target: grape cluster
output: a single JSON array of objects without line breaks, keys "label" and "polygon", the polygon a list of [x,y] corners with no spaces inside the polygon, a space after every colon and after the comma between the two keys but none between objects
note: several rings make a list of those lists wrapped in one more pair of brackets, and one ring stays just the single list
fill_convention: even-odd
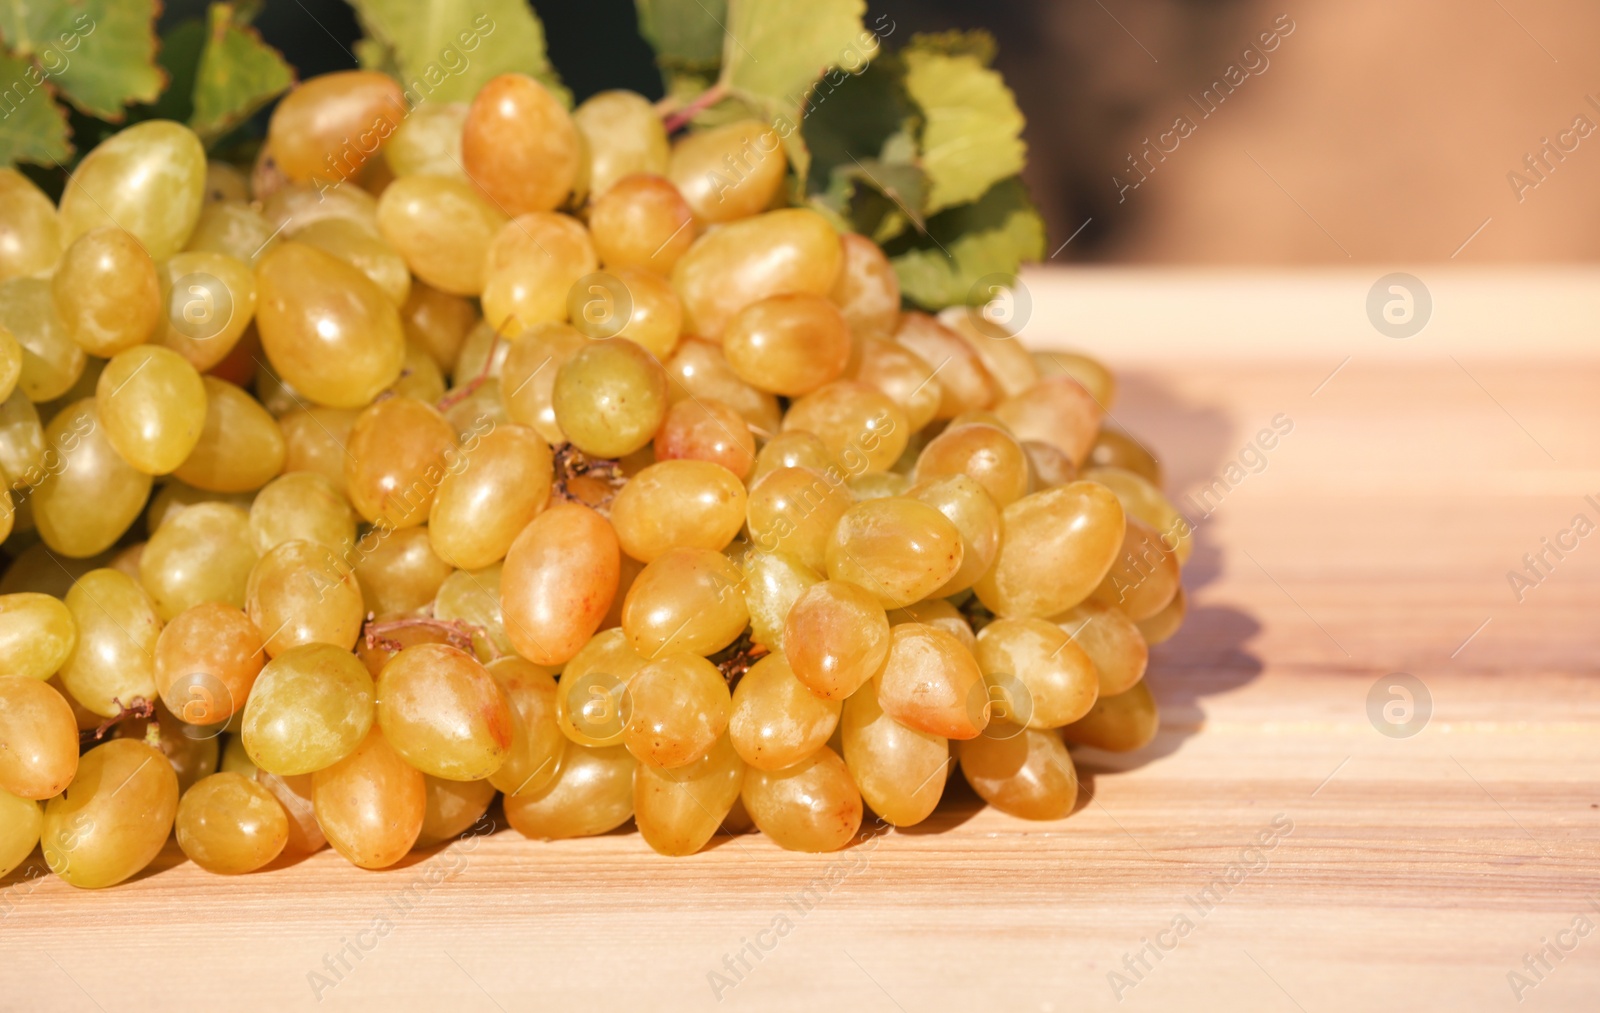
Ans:
[{"label": "grape cluster", "polygon": [[[40,847],[52,872],[83,888],[118,884],[150,863],[171,834],[202,868],[237,874],[328,844],[359,867],[378,868],[465,831],[501,796],[509,825],[539,840],[601,834],[631,820],[657,852],[693,854],[716,833],[759,829],[784,848],[827,852],[856,838],[866,809],[897,827],[927,818],[957,766],[979,796],[1008,814],[1052,820],[1073,810],[1078,787],[1067,743],[1126,751],[1150,741],[1158,718],[1143,678],[1148,645],[1172,635],[1185,613],[1179,577],[1191,533],[1159,489],[1159,466],[1135,440],[1102,421],[1116,381],[1086,355],[1030,352],[981,313],[904,311],[895,272],[879,247],[807,206],[790,206],[781,143],[763,123],[742,119],[670,139],[657,108],[631,92],[596,95],[571,112],[531,77],[496,77],[471,103],[405,107],[391,78],[356,70],[304,81],[275,110],[261,157],[248,170],[208,159],[188,127],[154,119],[117,132],[85,157],[57,205],[15,171],[0,172],[0,498],[0,875]],[[384,138],[371,157],[351,137]]]}]

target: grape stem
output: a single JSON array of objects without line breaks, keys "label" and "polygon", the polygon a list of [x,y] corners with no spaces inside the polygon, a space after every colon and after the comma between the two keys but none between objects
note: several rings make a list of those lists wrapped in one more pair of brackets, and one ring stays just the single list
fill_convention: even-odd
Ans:
[{"label": "grape stem", "polygon": [[669,135],[684,128],[700,113],[728,97],[729,89],[725,83],[719,81],[711,87],[687,103],[672,103],[664,107],[657,105],[663,116],[663,127]]},{"label": "grape stem", "polygon": [[[487,350],[483,365],[478,374],[460,387],[448,393],[436,403],[437,410],[443,413],[474,394],[490,377],[498,344],[502,339],[501,329],[497,327]],[[511,321],[509,316],[502,324],[502,328]]]},{"label": "grape stem", "polygon": [[719,668],[731,691],[756,662],[771,653],[769,648],[753,641],[751,629],[747,628],[730,646],[711,656],[710,661]]},{"label": "grape stem", "polygon": [[[562,500],[587,506],[604,516],[609,516],[609,506],[616,493],[627,481],[617,460],[590,456],[567,441],[554,449],[554,494]],[[609,487],[610,492],[597,502],[582,496],[572,488],[574,480],[585,478]]]},{"label": "grape stem", "polygon": [[101,741],[111,730],[124,721],[135,719],[153,719],[155,715],[154,704],[142,697],[137,697],[129,704],[123,704],[118,697],[111,702],[118,708],[117,713],[100,724],[95,729],[80,731],[80,746]]},{"label": "grape stem", "polygon": [[375,648],[398,653],[407,646],[386,635],[406,628],[421,628],[443,633],[450,645],[469,654],[474,654],[473,634],[485,634],[484,639],[497,659],[498,652],[482,627],[458,619],[444,620],[426,616],[409,617],[379,621],[369,613],[364,630],[364,642],[370,651]]}]

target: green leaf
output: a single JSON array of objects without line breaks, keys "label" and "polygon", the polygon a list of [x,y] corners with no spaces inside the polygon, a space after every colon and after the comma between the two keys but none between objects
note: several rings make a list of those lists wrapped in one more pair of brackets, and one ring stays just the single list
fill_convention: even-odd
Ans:
[{"label": "green leaf", "polygon": [[255,30],[242,22],[231,3],[213,3],[209,10],[207,39],[198,63],[192,87],[193,112],[189,122],[203,140],[209,142],[228,132],[294,83],[294,72],[275,49],[265,44]]},{"label": "green leaf", "polygon": [[168,87],[153,104],[133,111],[135,118],[158,118],[183,122],[189,120],[193,111],[193,92],[196,73],[207,36],[205,23],[198,19],[187,19],[171,27],[162,35],[159,59],[169,78]]},{"label": "green leaf", "polygon": [[905,87],[922,112],[924,121],[920,138],[921,164],[930,178],[929,213],[980,198],[998,181],[1021,172],[1027,149],[1021,138],[1024,118],[999,74],[985,65],[994,52],[992,39],[945,34],[931,37],[918,36],[901,55],[906,67]]},{"label": "green leaf", "polygon": [[367,35],[378,45],[361,46],[362,64],[394,73],[413,104],[429,101],[470,101],[487,81],[503,73],[521,72],[539,80],[570,105],[571,97],[548,60],[544,30],[525,0],[350,0]]},{"label": "green leaf", "polygon": [[0,79],[4,90],[0,92],[0,164],[10,164],[21,161],[44,165],[65,161],[72,153],[65,111],[55,103],[53,91],[41,68],[28,61],[0,53]]},{"label": "green leaf", "polygon": [[0,31],[13,56],[28,58],[45,71],[56,90],[83,112],[114,122],[121,122],[125,104],[155,102],[167,77],[155,60],[157,45],[153,24],[159,8],[158,0],[46,0],[29,4],[13,0],[0,11]]},{"label": "green leaf", "polygon": [[672,72],[695,71],[713,78],[722,58],[727,17],[727,0],[636,0],[639,32],[654,49],[658,63],[671,92]]},{"label": "green leaf", "polygon": [[926,236],[904,236],[887,247],[906,298],[927,309],[982,302],[988,297],[989,287],[978,288],[977,282],[994,274],[1013,279],[1021,262],[1039,260],[1044,254],[1045,237],[1043,223],[1019,178],[1012,177],[995,185],[977,201],[952,208],[928,219]]}]

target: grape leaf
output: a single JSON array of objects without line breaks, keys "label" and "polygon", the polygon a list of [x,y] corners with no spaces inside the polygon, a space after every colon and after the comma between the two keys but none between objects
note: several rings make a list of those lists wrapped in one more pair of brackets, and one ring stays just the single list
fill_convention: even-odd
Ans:
[{"label": "grape leaf", "polygon": [[904,297],[928,309],[987,301],[989,288],[976,285],[993,274],[1013,278],[1021,262],[1041,259],[1045,242],[1044,225],[1019,178],[1011,177],[990,188],[978,201],[953,207],[928,219],[926,236],[906,234],[886,247],[900,280]]},{"label": "grape leaf", "polygon": [[0,10],[0,31],[13,56],[28,58],[46,71],[55,89],[81,111],[111,122],[121,122],[125,104],[154,102],[167,78],[155,60],[157,45],[153,24],[160,4],[155,0],[51,0],[39,3],[13,3]]},{"label": "grape leaf", "polygon": [[653,48],[670,93],[674,72],[693,71],[714,77],[722,57],[727,17],[727,0],[636,0],[639,32]]},{"label": "grape leaf", "polygon": [[205,22],[192,17],[169,27],[162,35],[158,57],[161,65],[168,75],[168,87],[153,104],[132,110],[134,118],[156,118],[184,121],[189,120],[193,112],[193,94],[196,75],[201,55],[205,47],[207,36]]},{"label": "grape leaf", "polygon": [[277,51],[263,42],[257,32],[242,21],[231,3],[213,3],[209,10],[206,42],[196,69],[192,88],[193,110],[189,125],[207,142],[222,136],[295,82],[294,72]]},{"label": "grape leaf", "polygon": [[470,101],[488,80],[503,73],[521,72],[538,79],[570,106],[571,98],[548,59],[543,27],[524,0],[349,0],[367,34],[375,44],[360,46],[363,65],[389,71],[397,77],[412,104],[428,101]]},{"label": "grape leaf", "polygon": [[905,87],[925,117],[920,138],[921,165],[930,178],[928,213],[978,199],[999,181],[1022,171],[1027,148],[1020,137],[1024,121],[1012,94],[998,74],[985,65],[993,53],[993,41],[948,33],[917,37],[900,55],[906,66]]},{"label": "grape leaf", "polygon": [[0,165],[24,161],[43,164],[60,163],[71,154],[65,111],[55,103],[52,89],[41,69],[29,61],[0,53]]}]

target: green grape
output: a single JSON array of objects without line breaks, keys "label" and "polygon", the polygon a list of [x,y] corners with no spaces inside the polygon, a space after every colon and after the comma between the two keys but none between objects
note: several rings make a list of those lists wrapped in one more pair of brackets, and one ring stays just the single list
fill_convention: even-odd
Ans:
[{"label": "green grape", "polygon": [[509,218],[467,181],[457,176],[429,174],[402,176],[387,187],[377,203],[377,221],[384,238],[417,277],[442,292],[463,296],[476,295],[483,290],[485,278],[484,253],[498,232],[507,224]]},{"label": "green grape", "polygon": [[1139,627],[1120,610],[1091,599],[1051,618],[1052,622],[1058,624],[1087,655],[1096,667],[1100,697],[1119,695],[1129,690],[1143,678],[1148,662],[1148,645]]},{"label": "green grape", "polygon": [[658,767],[681,767],[703,758],[727,729],[731,708],[731,696],[720,670],[705,658],[686,653],[669,653],[644,665],[627,684],[632,707],[623,734],[624,745],[643,765]]},{"label": "green grape", "polygon": [[903,314],[893,336],[895,341],[938,370],[938,381],[943,397],[935,418],[952,419],[966,412],[987,408],[997,398],[997,386],[973,348],[957,334],[932,316],[917,311]]},{"label": "green grape", "polygon": [[84,372],[87,361],[83,348],[73,340],[67,325],[57,310],[49,279],[19,277],[0,282],[0,327],[6,328],[20,347],[22,356],[16,386],[31,400],[37,403],[54,400],[66,395]]},{"label": "green grape", "polygon": [[135,236],[153,260],[162,261],[181,250],[198,220],[204,199],[206,175],[205,153],[199,138],[187,126],[167,120],[147,120],[114,133],[83,157],[71,175],[59,206],[62,240],[68,244],[93,229],[114,224]]},{"label": "green grape", "polygon": [[469,178],[501,209],[511,215],[548,211],[560,205],[572,190],[582,161],[581,139],[577,127],[558,99],[537,81],[527,75],[510,73],[492,78],[477,92],[464,122],[461,141],[462,163]]},{"label": "green grape", "polygon": [[750,479],[751,486],[771,472],[783,468],[806,468],[819,474],[842,473],[821,439],[815,434],[800,429],[774,433],[764,444],[757,455],[755,467]]},{"label": "green grape", "polygon": [[11,332],[0,324],[0,403],[7,400],[15,393],[20,378],[23,359],[22,347]]},{"label": "green grape", "polygon": [[289,835],[289,819],[271,791],[238,773],[216,773],[201,780],[184,793],[177,806],[175,825],[177,841],[186,856],[208,871],[221,874],[241,874],[254,871],[272,862],[286,847]]},{"label": "green grape", "polygon": [[837,699],[826,699],[815,694],[798,680],[784,654],[774,653],[760,659],[742,677],[733,693],[728,735],[733,747],[749,766],[763,770],[779,770],[800,762],[826,744],[840,722],[841,704]]},{"label": "green grape", "polygon": [[135,739],[115,739],[90,750],[80,760],[77,775],[65,792],[46,803],[40,846],[50,870],[72,885],[82,888],[103,888],[123,881],[141,871],[160,853],[172,829],[179,798],[178,777],[159,751]]},{"label": "green grape", "polygon": [[184,252],[205,252],[225,255],[252,266],[279,240],[264,215],[245,198],[207,201],[184,248]]},{"label": "green grape", "polygon": [[1103,411],[1080,383],[1068,377],[1050,377],[995,404],[993,411],[1019,439],[1040,441],[1056,445],[1078,466],[1086,460],[1099,432]]},{"label": "green grape", "polygon": [[590,206],[589,226],[600,263],[610,271],[633,267],[642,268],[666,275],[693,243],[697,235],[692,210],[672,182],[658,175],[634,174],[622,178],[603,191],[598,191]]},{"label": "green grape", "polygon": [[197,605],[177,616],[162,629],[154,649],[154,672],[156,687],[165,706],[187,724],[197,726],[217,725],[242,711],[265,661],[262,633],[239,608],[214,602]]},{"label": "green grape", "polygon": [[58,599],[46,594],[24,592],[0,595],[0,671],[7,675],[46,681],[59,670],[71,654],[77,638],[76,624],[71,611]]},{"label": "green grape", "polygon": [[1064,818],[1072,812],[1077,800],[1078,782],[1072,758],[1055,732],[996,725],[988,735],[954,744],[964,777],[974,791],[988,803],[1001,811],[1023,819],[1048,820]]},{"label": "green grape", "polygon": [[784,430],[802,429],[817,434],[833,457],[852,475],[889,470],[907,447],[911,431],[905,414],[893,401],[873,387],[853,381],[834,381],[795,401],[782,421]]},{"label": "green grape", "polygon": [[332,847],[353,864],[368,869],[386,868],[403,858],[418,840],[425,819],[427,803],[424,775],[409,765],[385,740],[380,730],[374,726],[349,754],[312,775],[314,801],[317,820]]},{"label": "green grape", "polygon": [[564,744],[559,771],[554,781],[540,791],[504,797],[505,814],[512,827],[525,836],[537,840],[555,840],[603,834],[620,826],[633,816],[633,787],[638,761],[622,746],[590,747],[569,741]]},{"label": "green grape", "polygon": [[612,526],[593,510],[578,504],[558,503],[538,515],[514,541],[505,558],[500,587],[505,632],[519,655],[539,665],[564,665],[591,639],[615,595],[620,569],[620,553]]},{"label": "green grape", "polygon": [[984,424],[951,425],[924,447],[918,456],[913,475],[914,482],[921,483],[952,475],[965,475],[979,483],[998,508],[1003,509],[1027,494],[1029,475],[1027,454],[1016,439],[1002,429]]},{"label": "green grape", "polygon": [[693,763],[669,769],[640,764],[634,776],[634,817],[642,838],[660,854],[679,856],[697,853],[716,833],[739,798],[746,771],[745,763],[730,744],[727,736],[722,736],[705,756]]},{"label": "green grape", "polygon": [[385,617],[416,614],[434,600],[440,587],[453,571],[452,567],[434,552],[426,528],[409,528],[390,533],[385,537],[369,534],[359,545],[354,569],[367,610],[378,616]]},{"label": "green grape", "polygon": [[44,813],[43,806],[35,801],[18,797],[0,788],[0,878],[7,876],[30,856],[40,839]]},{"label": "green grape", "polygon": [[877,597],[858,585],[829,579],[809,587],[793,604],[786,619],[783,650],[795,676],[811,692],[827,700],[842,700],[850,696],[882,667],[888,656],[891,642],[891,626]]},{"label": "green grape", "polygon": [[258,285],[248,260],[223,252],[193,251],[180,253],[158,265],[163,313],[151,341],[176,352],[202,373],[215,368],[234,352],[257,313]]},{"label": "green grape", "polygon": [[551,670],[516,657],[506,657],[491,662],[485,667],[510,700],[512,719],[512,743],[503,763],[488,779],[488,783],[510,796],[540,791],[554,781],[558,773],[566,739],[557,721],[558,705],[558,685]]},{"label": "green grape", "polygon": [[1120,548],[1125,528],[1123,510],[1109,489],[1094,482],[1077,482],[1025,496],[1006,507],[1002,514],[1002,544],[993,566],[974,586],[980,601],[998,615],[1016,618],[1051,616],[1084,600],[1104,578]]},{"label": "green grape", "polygon": [[160,288],[154,262],[136,237],[118,227],[97,228],[78,237],[66,251],[51,281],[52,293],[59,316],[72,339],[88,353],[109,358],[145,341],[156,327],[160,314]]},{"label": "green grape", "polygon": [[1156,704],[1147,683],[1140,681],[1124,692],[1112,695],[1102,695],[1087,715],[1078,721],[1061,729],[1060,733],[1065,742],[1117,752],[1137,750],[1150,743],[1155,737],[1159,728],[1159,717]]},{"label": "green grape", "polygon": [[[358,270],[398,307],[405,304],[410,292],[411,277],[407,259],[383,236],[375,236],[366,228],[350,219],[326,218],[297,229],[288,238],[321,250]],[[379,201],[380,225],[383,204]]]},{"label": "green grape", "polygon": [[753,550],[745,555],[740,564],[744,576],[743,591],[750,618],[752,640],[775,651],[783,651],[785,642],[785,623],[794,604],[805,591],[822,580],[822,576],[788,553]]},{"label": "green grape", "polygon": [[461,138],[469,107],[465,102],[432,101],[415,106],[396,128],[383,149],[384,160],[397,179],[415,175],[448,176],[465,179],[465,171],[461,163]]},{"label": "green grape", "polygon": [[906,414],[910,431],[918,432],[935,419],[943,399],[943,389],[934,368],[911,350],[889,339],[867,337],[855,341],[850,365],[845,374],[847,378],[873,387],[891,399]]},{"label": "green grape", "polygon": [[447,621],[458,620],[472,626],[472,642],[479,661],[487,664],[496,659],[512,654],[514,650],[504,628],[504,619],[500,603],[500,588],[503,566],[498,563],[476,571],[458,570],[451,573],[439,587],[434,600],[433,613],[436,618]]},{"label": "green grape", "polygon": [[962,532],[936,508],[918,500],[894,497],[861,502],[844,513],[833,531],[826,549],[827,572],[831,580],[851,582],[873,593],[886,608],[901,607],[930,596],[953,580],[961,569],[963,558]]},{"label": "green grape", "polygon": [[[250,758],[239,735],[231,734],[226,737],[219,763],[219,772],[238,773],[255,781],[258,777],[258,769]],[[268,777],[272,775],[262,775]]]},{"label": "green grape", "polygon": [[826,299],[812,294],[781,294],[767,297],[741,308],[728,323],[722,337],[724,354],[735,373],[756,388],[789,397],[803,396],[842,376],[850,362],[852,342],[850,331],[842,312]]},{"label": "green grape", "polygon": [[266,638],[265,651],[272,658],[294,647],[314,643],[328,644],[347,651],[355,645],[366,610],[357,577],[328,547],[305,541],[292,541],[280,545],[259,558],[247,581],[245,611]]},{"label": "green grape", "polygon": [[[900,318],[901,292],[899,281],[893,266],[878,244],[853,232],[840,235],[842,259],[838,276],[828,297],[842,310],[851,330],[858,338],[889,337],[895,330]],[[934,402],[940,400],[936,388]]]},{"label": "green grape", "polygon": [[698,239],[675,265],[672,278],[685,308],[685,331],[718,342],[729,320],[742,308],[767,296],[788,293],[828,294],[836,280],[842,255],[837,232],[819,213],[808,209],[792,208],[756,214],[711,231]]},{"label": "green grape", "polygon": [[194,449],[173,474],[190,485],[208,491],[230,493],[251,491],[259,488],[282,472],[286,451],[282,432],[274,418],[248,393],[236,386],[210,376],[204,376],[206,414],[200,437]]},{"label": "green grape", "polygon": [[719,401],[734,409],[756,433],[768,436],[778,431],[782,415],[775,395],[758,390],[741,380],[731,369],[719,346],[703,341],[684,338],[665,365],[669,384],[669,398],[674,404],[686,400]]},{"label": "green grape", "polygon": [[402,650],[385,665],[377,681],[377,718],[387,741],[409,764],[429,775],[462,781],[481,780],[496,772],[512,746],[513,722],[510,700],[498,682],[471,656],[455,648],[437,644],[425,644]]},{"label": "green grape", "polygon": [[840,849],[855,838],[863,815],[862,798],[843,759],[825,745],[806,758],[789,767],[771,772],[752,767],[747,771],[740,797],[756,827],[782,849],[804,852],[826,852]]},{"label": "green grape", "polygon": [[139,559],[140,582],[154,603],[158,615],[164,623],[200,603],[217,602],[240,608],[244,607],[247,583],[259,557],[250,531],[248,512],[225,503],[202,503],[189,507],[155,531]]},{"label": "green grape", "polygon": [[142,345],[117,354],[109,361],[96,384],[96,407],[107,438],[124,460],[137,469],[153,475],[172,472],[186,460],[200,440],[206,417],[206,390],[198,371],[178,354],[158,346]]},{"label": "green grape", "polygon": [[932,593],[933,597],[947,597],[969,588],[989,569],[999,549],[1001,515],[993,500],[978,482],[964,474],[954,474],[921,482],[906,491],[908,497],[934,508],[955,526],[960,536],[962,550],[960,567],[948,581]]},{"label": "green grape", "polygon": [[762,550],[789,553],[813,570],[822,571],[826,565],[826,554],[830,536],[839,520],[851,506],[853,500],[847,488],[835,483],[822,473],[799,467],[785,467],[773,471],[758,479],[750,489],[747,504],[747,523],[753,545]]},{"label": "green grape", "polygon": [[598,262],[592,241],[582,223],[566,215],[544,211],[517,216],[498,230],[484,256],[484,279],[481,300],[485,320],[503,334],[515,334],[542,323],[567,321],[569,313],[569,294],[574,284],[596,270]]},{"label": "green grape", "polygon": [[356,533],[356,515],[339,486],[323,475],[310,470],[292,470],[262,486],[249,507],[248,525],[256,552],[263,554],[289,541],[302,540],[323,545],[343,556],[354,548]]},{"label": "green grape", "polygon": [[566,442],[567,438],[557,423],[552,399],[555,379],[560,367],[590,344],[580,332],[566,324],[547,323],[536,326],[509,343],[499,346],[507,349],[499,375],[499,389],[506,414],[512,421],[532,428],[553,445]]},{"label": "green grape", "polygon": [[940,628],[919,623],[906,623],[892,627],[889,654],[876,678],[878,700],[884,711],[905,726],[950,739],[970,739],[982,733],[990,719],[991,703],[979,666],[960,639]]},{"label": "green grape", "polygon": [[322,770],[353,753],[374,727],[374,683],[364,667],[348,650],[321,643],[296,646],[267,662],[256,680],[244,710],[242,737],[251,760],[263,771],[282,776],[311,773]]},{"label": "green grape", "polygon": [[752,118],[690,133],[674,145],[666,174],[677,186],[701,223],[712,224],[728,222],[756,214],[768,208],[777,196],[788,167],[779,134],[772,126]]},{"label": "green grape", "polygon": [[680,548],[671,550],[645,566],[629,591],[621,615],[622,628],[635,652],[649,660],[678,652],[708,656],[731,644],[748,625],[748,612],[742,593],[743,576],[738,567],[723,554],[708,549]]},{"label": "green grape", "polygon": [[460,469],[449,469],[441,480],[429,513],[428,536],[439,557],[462,569],[480,569],[502,560],[517,536],[548,504],[553,477],[552,452],[546,440],[529,427],[507,424],[485,434],[459,458]]},{"label": "green grape", "polygon": [[631,713],[631,696],[625,691],[628,684],[647,662],[633,650],[621,628],[611,628],[596,634],[567,662],[557,686],[556,715],[558,727],[568,739],[582,745],[596,747],[622,744],[624,730]]},{"label": "green grape", "polygon": [[905,726],[886,713],[879,703],[877,686],[870,681],[844,701],[839,727],[843,758],[866,804],[890,824],[907,827],[921,822],[931,814],[942,795],[951,764],[949,741],[944,737]]},{"label": "green grape", "polygon": [[116,717],[122,708],[156,698],[153,653],[162,624],[146,592],[130,576],[114,570],[98,569],[86,573],[75,582],[64,600],[77,628],[77,641],[59,673],[63,685],[82,706],[103,717]]},{"label": "green grape", "polygon": [[756,461],[756,445],[748,423],[731,407],[717,400],[692,398],[672,403],[651,445],[657,461],[685,460],[704,461],[720,465],[741,480],[749,477]]},{"label": "green grape", "polygon": [[56,796],[68,786],[78,769],[78,728],[72,709],[62,694],[42,680],[14,675],[0,675],[0,744],[0,791],[26,799],[41,800]]},{"label": "green grape", "polygon": [[991,703],[1005,705],[1007,720],[1034,729],[1054,729],[1084,717],[1099,696],[1099,676],[1088,654],[1058,625],[1039,619],[997,619],[978,633],[974,655],[988,687]]},{"label": "green grape", "polygon": [[623,553],[648,564],[674,548],[687,547],[720,551],[728,545],[744,524],[747,495],[736,475],[719,465],[704,461],[678,460],[660,462],[646,467],[626,483],[611,504],[611,520]]},{"label": "green grape", "polygon": [[54,204],[33,182],[12,167],[0,168],[0,282],[14,277],[38,275],[49,272],[58,262],[63,248],[60,224]]},{"label": "green grape", "polygon": [[650,353],[627,339],[615,338],[591,343],[559,366],[550,397],[557,425],[573,444],[589,455],[608,458],[622,457],[648,445],[660,426],[668,405],[667,379],[663,367]]},{"label": "green grape", "polygon": [[666,171],[671,152],[661,118],[650,101],[637,93],[621,90],[608,90],[592,95],[573,111],[572,120],[583,137],[587,151],[589,191],[594,197],[604,194],[619,180],[633,173],[661,173]]},{"label": "green grape", "polygon": [[391,528],[406,528],[425,523],[455,443],[453,428],[434,407],[410,397],[391,397],[372,404],[358,416],[348,438],[345,475],[350,502],[364,519]]},{"label": "green grape", "polygon": [[1138,622],[1137,627],[1147,644],[1152,645],[1163,642],[1175,635],[1184,620],[1187,609],[1185,592],[1180,583],[1170,602],[1157,613]]},{"label": "green grape", "polygon": [[1077,380],[1091,395],[1095,402],[1107,411],[1115,406],[1117,391],[1116,379],[1109,369],[1097,360],[1085,354],[1068,351],[1038,351],[1032,353],[1040,377],[1063,375]]},{"label": "green grape", "polygon": [[458,837],[482,819],[496,796],[496,790],[489,781],[455,781],[424,775],[426,798],[426,806],[422,828],[412,850],[430,848]]}]

